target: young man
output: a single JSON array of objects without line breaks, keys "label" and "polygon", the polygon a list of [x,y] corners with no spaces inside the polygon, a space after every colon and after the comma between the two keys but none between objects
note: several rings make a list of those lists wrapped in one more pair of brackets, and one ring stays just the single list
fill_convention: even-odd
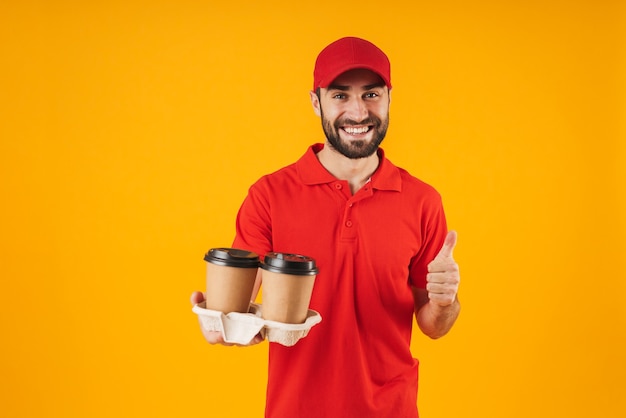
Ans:
[{"label": "young man", "polygon": [[[456,243],[456,232],[448,232],[440,195],[432,188],[391,163],[379,147],[388,127],[391,84],[389,59],[379,48],[366,40],[350,37],[333,42],[320,53],[315,63],[313,91],[309,94],[314,111],[321,119],[326,141],[312,146],[297,162],[262,178],[251,187],[237,217],[237,232],[233,246],[263,255],[270,251],[303,254],[314,258],[319,268],[310,307],[321,314],[323,321],[311,329],[309,335],[291,347],[270,343],[266,417],[417,418],[418,361],[411,356],[410,343],[414,313],[420,330],[433,339],[448,333],[459,313],[458,290],[460,273],[451,253]],[[209,343],[224,343],[220,333],[203,332]],[[203,301],[203,294],[197,292],[192,295],[192,303]]]}]

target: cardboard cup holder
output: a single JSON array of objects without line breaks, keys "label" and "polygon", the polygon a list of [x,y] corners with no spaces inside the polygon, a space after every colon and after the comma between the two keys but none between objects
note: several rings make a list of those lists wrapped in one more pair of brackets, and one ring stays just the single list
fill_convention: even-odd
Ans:
[{"label": "cardboard cup holder", "polygon": [[262,337],[285,346],[293,346],[301,339],[307,336],[310,329],[315,325],[321,322],[321,316],[318,312],[309,309],[304,324],[290,324],[266,320],[262,318],[262,304],[251,303],[248,313],[233,312],[226,314],[219,311],[206,309],[204,301],[193,307],[192,311],[198,315],[204,329],[208,331],[220,331],[224,337],[224,342],[245,345],[249,344],[256,335],[260,333]]}]

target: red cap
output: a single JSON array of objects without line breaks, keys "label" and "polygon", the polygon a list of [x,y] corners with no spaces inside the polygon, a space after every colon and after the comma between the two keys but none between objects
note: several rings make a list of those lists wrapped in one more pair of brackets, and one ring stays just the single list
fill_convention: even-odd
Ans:
[{"label": "red cap", "polygon": [[344,37],[330,44],[321,51],[316,60],[314,72],[314,82],[313,91],[319,87],[326,88],[333,80],[346,71],[354,69],[366,69],[376,73],[382,78],[389,89],[391,89],[390,72],[390,63],[388,58],[385,53],[372,43],[363,39],[352,37]]}]

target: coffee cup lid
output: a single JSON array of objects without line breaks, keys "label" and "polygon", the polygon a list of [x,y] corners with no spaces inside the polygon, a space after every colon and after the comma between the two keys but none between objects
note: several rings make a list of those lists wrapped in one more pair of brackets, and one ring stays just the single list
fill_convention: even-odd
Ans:
[{"label": "coffee cup lid", "polygon": [[312,258],[307,256],[296,254],[284,253],[270,252],[265,255],[261,265],[262,269],[278,273],[297,275],[316,275],[318,271],[315,260]]},{"label": "coffee cup lid", "polygon": [[246,268],[258,268],[259,264],[259,258],[256,253],[244,250],[233,248],[212,248],[204,255],[204,260],[211,263],[224,266]]}]

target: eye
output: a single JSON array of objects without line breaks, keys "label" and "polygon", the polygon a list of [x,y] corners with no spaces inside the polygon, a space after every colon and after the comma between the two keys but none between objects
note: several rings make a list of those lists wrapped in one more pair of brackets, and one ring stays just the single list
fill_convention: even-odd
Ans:
[{"label": "eye", "polygon": [[365,99],[366,98],[368,98],[370,99],[379,97],[379,94],[376,92],[368,92],[364,94]]},{"label": "eye", "polygon": [[343,93],[337,93],[332,96],[335,99],[339,99],[339,100],[347,98],[345,97],[347,96]]}]

